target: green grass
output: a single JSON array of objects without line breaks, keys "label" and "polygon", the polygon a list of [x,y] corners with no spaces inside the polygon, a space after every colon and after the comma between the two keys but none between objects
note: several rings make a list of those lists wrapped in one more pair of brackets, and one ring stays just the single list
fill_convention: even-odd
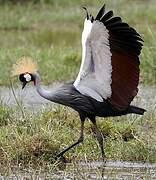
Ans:
[{"label": "green grass", "polygon": [[[62,108],[62,106],[56,106],[47,110],[43,110],[36,114],[32,114],[31,112],[25,111],[25,115],[23,118],[21,113],[15,108],[11,109],[5,105],[1,105],[0,110],[1,114],[0,119],[0,154],[1,168],[5,166],[6,167],[13,165],[17,165],[21,164],[22,167],[41,168],[39,167],[48,168],[52,168],[55,164],[55,155],[78,139],[80,131],[80,121],[77,114],[70,109],[66,108]],[[98,125],[105,138],[105,151],[108,159],[132,161],[155,162],[156,160],[156,139],[155,124],[156,120],[153,109],[144,116],[140,116],[132,115],[115,118],[97,118]],[[84,143],[66,153],[65,156],[72,161],[83,160],[87,157],[88,160],[93,160],[100,159],[100,151],[97,143],[92,125],[89,121],[86,121],[85,128],[85,138]]]},{"label": "green grass", "polygon": [[[0,53],[0,67],[2,67],[0,73],[0,85],[9,85],[10,72],[13,63],[22,56],[31,56],[38,61],[40,71],[44,81],[50,85],[53,81],[62,81],[75,79],[79,70],[81,59],[81,34],[83,27],[84,12],[83,12],[81,7],[86,4],[95,16],[98,8],[102,5],[102,1],[94,1],[90,2],[84,1],[67,1],[53,1],[53,5],[45,4],[37,4],[27,3],[23,5],[18,4],[16,5],[7,4],[0,6],[0,42],[1,46]],[[136,28],[142,36],[145,41],[141,57],[141,76],[140,81],[143,83],[149,83],[154,84],[156,81],[155,44],[155,38],[156,34],[154,30],[155,28],[155,6],[153,5],[154,1],[141,3],[141,1],[128,1],[122,0],[114,2],[106,0],[107,9],[114,9],[116,15],[122,16],[124,20]]]}]

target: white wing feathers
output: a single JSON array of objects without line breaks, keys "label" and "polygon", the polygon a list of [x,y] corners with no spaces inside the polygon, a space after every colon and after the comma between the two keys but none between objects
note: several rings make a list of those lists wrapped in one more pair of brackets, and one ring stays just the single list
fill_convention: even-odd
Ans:
[{"label": "white wing feathers", "polygon": [[92,24],[90,20],[85,19],[84,24],[84,29],[82,33],[82,51],[83,49],[82,56],[82,60],[80,70],[76,80],[74,83],[75,88],[77,86],[78,86],[79,83],[83,76],[85,76],[87,71],[88,71],[91,64],[91,60],[90,62],[91,56],[91,50],[90,45],[88,40],[87,40],[90,34],[92,28]]},{"label": "white wing feathers", "polygon": [[82,61],[79,73],[74,84],[75,88],[81,93],[85,95],[89,96],[101,102],[105,99],[106,99],[111,96],[112,93],[111,88],[111,76],[112,72],[111,57],[112,55],[110,50],[109,39],[109,35],[108,31],[105,26],[100,22],[95,20],[92,24],[90,20],[85,20],[83,33],[82,34],[82,50],[83,48],[82,57]]}]

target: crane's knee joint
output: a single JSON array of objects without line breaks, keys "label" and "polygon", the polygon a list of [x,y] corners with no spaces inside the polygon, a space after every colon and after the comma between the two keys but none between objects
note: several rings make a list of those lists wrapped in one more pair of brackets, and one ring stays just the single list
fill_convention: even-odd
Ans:
[{"label": "crane's knee joint", "polygon": [[98,140],[100,144],[102,144],[104,139],[103,138],[102,134],[100,133],[98,133],[97,136],[97,140]]},{"label": "crane's knee joint", "polygon": [[84,138],[83,136],[79,138],[78,141],[79,142],[83,142]]}]

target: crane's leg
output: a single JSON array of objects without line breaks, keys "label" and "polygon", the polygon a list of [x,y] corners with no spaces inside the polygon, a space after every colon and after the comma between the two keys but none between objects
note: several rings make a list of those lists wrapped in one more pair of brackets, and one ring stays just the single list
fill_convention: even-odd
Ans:
[{"label": "crane's leg", "polygon": [[97,126],[95,118],[93,119],[91,119],[91,120],[93,124],[94,132],[95,130],[97,140],[98,140],[101,151],[101,155],[102,155],[103,162],[107,161],[106,160],[104,149],[104,144],[103,137]]},{"label": "crane's leg", "polygon": [[81,127],[80,136],[78,140],[73,144],[58,154],[57,153],[57,158],[63,156],[63,154],[75,146],[82,142],[83,142],[84,136],[84,127],[85,117],[81,115],[80,114],[81,123]]},{"label": "crane's leg", "polygon": [[102,159],[104,164],[103,164],[101,173],[102,179],[104,176],[105,169],[106,163],[106,158],[104,150],[104,142],[103,144],[104,140],[103,142],[103,137],[97,126],[95,117],[91,119],[92,123],[93,123],[93,127],[96,134],[97,140],[98,140],[101,151]]}]

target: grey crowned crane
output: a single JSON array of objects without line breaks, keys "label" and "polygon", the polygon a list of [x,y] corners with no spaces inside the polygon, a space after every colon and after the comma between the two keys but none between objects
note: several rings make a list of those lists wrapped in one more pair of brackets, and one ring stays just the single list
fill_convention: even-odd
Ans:
[{"label": "grey crowned crane", "polygon": [[33,81],[39,95],[46,99],[72,108],[78,112],[81,122],[80,138],[73,144],[58,154],[59,158],[68,150],[82,142],[84,138],[84,123],[87,117],[92,122],[94,127],[101,151],[104,160],[105,156],[103,142],[103,138],[96,124],[96,116],[103,117],[119,116],[133,113],[143,115],[145,111],[144,109],[130,105],[131,102],[138,92],[139,74],[139,57],[143,45],[143,41],[138,33],[126,23],[124,23],[120,17],[113,17],[113,11],[105,12],[105,4],[98,13],[95,19],[88,12],[86,8],[86,18],[84,22],[84,28],[82,34],[82,60],[80,70],[76,79],[74,82],[65,83],[53,89],[45,88],[42,84],[40,76],[37,70],[36,64],[29,58],[21,58],[13,67],[13,75],[19,75],[20,80],[23,84],[22,89],[28,82]]}]

